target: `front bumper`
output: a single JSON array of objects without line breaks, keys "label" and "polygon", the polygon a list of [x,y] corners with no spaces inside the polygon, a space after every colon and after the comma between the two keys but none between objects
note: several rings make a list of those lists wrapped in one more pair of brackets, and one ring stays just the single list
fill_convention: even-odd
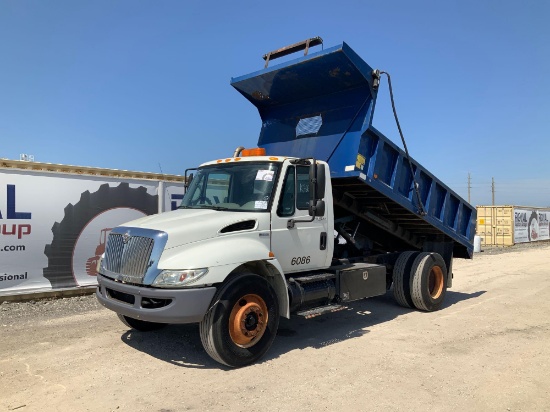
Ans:
[{"label": "front bumper", "polygon": [[100,303],[107,308],[119,314],[133,318],[150,322],[179,324],[200,322],[206,313],[216,291],[216,287],[211,287],[187,289],[160,289],[134,286],[114,281],[99,274],[97,275],[98,285],[96,296]]}]

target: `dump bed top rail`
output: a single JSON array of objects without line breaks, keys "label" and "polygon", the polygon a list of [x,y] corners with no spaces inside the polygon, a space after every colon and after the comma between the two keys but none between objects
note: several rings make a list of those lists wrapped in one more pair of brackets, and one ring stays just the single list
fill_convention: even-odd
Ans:
[{"label": "dump bed top rail", "polygon": [[[454,255],[460,257],[472,257],[476,215],[475,209],[417,162],[408,158],[402,150],[372,126],[377,91],[373,86],[372,68],[357,55],[347,44],[343,44],[243,76],[232,79],[231,84],[258,109],[262,122],[258,145],[266,149],[267,154],[300,157],[313,157],[327,161],[330,167],[337,207],[360,216],[380,232],[380,237],[388,236],[387,247],[422,249],[426,242],[453,242]],[[413,189],[416,180],[422,205],[419,205]]]}]

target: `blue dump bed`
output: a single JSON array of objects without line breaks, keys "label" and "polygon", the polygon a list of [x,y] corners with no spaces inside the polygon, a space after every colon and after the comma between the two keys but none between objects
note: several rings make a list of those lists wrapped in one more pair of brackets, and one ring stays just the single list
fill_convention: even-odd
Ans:
[{"label": "blue dump bed", "polygon": [[[451,245],[455,257],[471,258],[473,253],[473,239],[475,231],[476,212],[474,208],[411,157],[414,178],[405,152],[372,126],[377,91],[373,86],[372,68],[357,55],[346,43],[234,79],[230,83],[258,109],[262,122],[258,145],[266,149],[267,154],[320,159],[329,163],[331,174],[336,216],[352,213],[370,225],[369,231],[380,244],[380,250],[392,251],[424,248],[428,241]],[[421,150],[421,146],[410,142],[412,152]],[[418,184],[420,197],[414,191],[414,180]]]}]

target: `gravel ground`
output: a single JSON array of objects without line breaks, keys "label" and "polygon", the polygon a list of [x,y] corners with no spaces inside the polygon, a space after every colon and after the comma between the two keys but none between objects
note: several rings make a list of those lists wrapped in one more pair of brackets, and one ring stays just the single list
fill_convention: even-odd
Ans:
[{"label": "gravel ground", "polygon": [[38,321],[52,318],[65,317],[99,310],[103,308],[98,302],[94,295],[80,296],[67,298],[32,300],[25,302],[4,302],[0,303],[0,322],[4,324],[8,323],[12,325],[16,324],[20,326],[28,325]]},{"label": "gravel ground", "polygon": [[514,252],[518,252],[533,249],[537,249],[544,248],[550,245],[550,241],[541,241],[537,242],[519,243],[513,246],[509,247],[483,246],[482,247],[482,253],[476,253],[475,256],[491,255],[496,254],[504,254]]},{"label": "gravel ground", "polygon": [[352,303],[346,310],[307,320],[301,318],[283,319],[274,344],[263,360],[246,368],[227,369],[212,361],[201,348],[197,325],[172,325],[160,331],[144,333],[128,330],[113,313],[100,306],[93,295],[59,299],[0,304],[0,410],[46,411],[321,411],[338,410],[361,411],[550,411],[550,278],[548,272],[550,244],[478,253],[473,260],[454,260],[454,288],[449,290],[443,310],[427,313],[396,307],[390,292],[384,296]]}]

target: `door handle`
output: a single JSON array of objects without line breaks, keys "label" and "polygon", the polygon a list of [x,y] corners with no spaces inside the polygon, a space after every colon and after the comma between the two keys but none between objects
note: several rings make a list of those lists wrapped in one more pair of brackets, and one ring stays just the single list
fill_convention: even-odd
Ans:
[{"label": "door handle", "polygon": [[327,234],[326,232],[322,232],[320,236],[320,250],[326,250],[327,242]]}]

